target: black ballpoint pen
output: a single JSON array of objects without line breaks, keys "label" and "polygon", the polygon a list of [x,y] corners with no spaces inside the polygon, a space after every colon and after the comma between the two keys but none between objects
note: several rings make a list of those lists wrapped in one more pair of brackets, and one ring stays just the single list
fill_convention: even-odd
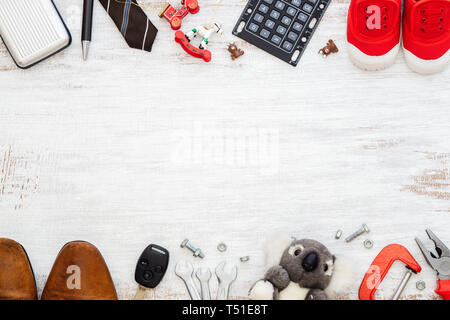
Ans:
[{"label": "black ballpoint pen", "polygon": [[81,37],[82,45],[83,59],[86,60],[88,55],[89,45],[91,41],[92,27],[93,5],[93,0],[84,0],[83,11],[83,15],[82,30]]}]

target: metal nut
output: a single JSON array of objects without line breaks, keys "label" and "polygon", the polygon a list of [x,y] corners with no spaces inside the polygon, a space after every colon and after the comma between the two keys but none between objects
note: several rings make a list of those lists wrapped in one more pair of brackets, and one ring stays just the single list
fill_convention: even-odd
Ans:
[{"label": "metal nut", "polygon": [[372,248],[373,246],[373,241],[369,239],[366,239],[363,243],[365,248],[368,249]]},{"label": "metal nut", "polygon": [[247,262],[251,259],[250,258],[249,256],[242,256],[244,257],[240,257],[240,261],[243,262]]},{"label": "metal nut", "polygon": [[336,231],[335,235],[335,239],[340,239],[342,237],[343,231],[340,229]]},{"label": "metal nut", "polygon": [[217,249],[220,252],[225,252],[227,249],[227,245],[224,243],[222,242],[218,244]]},{"label": "metal nut", "polygon": [[419,290],[424,290],[426,287],[426,283],[422,280],[420,280],[416,282],[416,288]]}]

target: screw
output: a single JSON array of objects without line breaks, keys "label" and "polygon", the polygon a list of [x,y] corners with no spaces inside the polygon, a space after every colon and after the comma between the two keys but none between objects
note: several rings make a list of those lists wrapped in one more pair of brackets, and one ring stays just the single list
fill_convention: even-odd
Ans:
[{"label": "screw", "polygon": [[242,256],[244,257],[240,257],[240,261],[243,262],[247,262],[251,259],[250,258],[249,256]]},{"label": "screw", "polygon": [[426,283],[424,281],[420,280],[416,282],[416,288],[419,290],[424,290],[426,287]]},{"label": "screw", "polygon": [[407,269],[401,281],[394,294],[394,295],[391,300],[398,300],[399,298],[406,286],[413,273],[413,271],[412,270],[407,268]]},{"label": "screw", "polygon": [[365,223],[363,223],[359,230],[358,230],[349,236],[344,240],[347,242],[349,242],[353,240],[361,235],[365,233],[369,233],[370,231],[368,227]]},{"label": "screw", "polygon": [[365,248],[368,249],[372,248],[373,246],[373,241],[369,239],[366,239],[363,243]]},{"label": "screw", "polygon": [[342,237],[343,231],[340,229],[336,231],[335,235],[335,239],[340,239]]},{"label": "screw", "polygon": [[219,243],[217,247],[217,250],[220,252],[225,252],[227,250],[227,246],[226,244],[222,242],[223,243]]},{"label": "screw", "polygon": [[205,256],[201,250],[202,249],[197,248],[190,243],[188,239],[186,239],[181,243],[180,247],[182,248],[186,248],[185,247],[190,250],[193,254],[194,257],[198,257],[203,259]]}]

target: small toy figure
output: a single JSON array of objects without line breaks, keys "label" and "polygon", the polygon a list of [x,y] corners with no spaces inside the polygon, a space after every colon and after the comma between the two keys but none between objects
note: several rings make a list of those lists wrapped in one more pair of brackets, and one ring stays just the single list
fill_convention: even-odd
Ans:
[{"label": "small toy figure", "polygon": [[238,58],[244,54],[244,51],[238,48],[235,43],[230,43],[228,46],[228,50],[230,53],[232,60],[234,60]]},{"label": "small toy figure", "polygon": [[339,51],[336,45],[333,40],[330,39],[327,44],[326,46],[321,49],[320,49],[318,53],[321,54],[326,57],[332,53],[336,53]]},{"label": "small toy figure", "polygon": [[196,28],[192,29],[189,33],[185,35],[189,42],[198,35],[202,36],[202,40],[199,46],[199,49],[206,49],[208,45],[209,41],[209,37],[215,33],[222,35],[223,33],[223,29],[216,23],[214,23],[212,27],[197,26]]},{"label": "small toy figure", "polygon": [[182,19],[189,13],[194,14],[198,13],[200,8],[197,0],[182,0],[181,3],[183,6],[178,11],[171,5],[167,2],[164,8],[159,14],[159,18],[165,18],[170,22],[172,30],[178,30],[181,26]]},{"label": "small toy figure", "polygon": [[[216,22],[210,27],[198,26],[191,30],[189,33],[185,34],[179,30],[175,34],[175,41],[179,43],[187,53],[194,57],[201,58],[206,62],[209,62],[211,59],[211,52],[207,48],[209,43],[209,39],[212,35],[216,33],[222,36],[223,30]],[[202,40],[198,48],[189,43],[198,35],[202,36]]]}]

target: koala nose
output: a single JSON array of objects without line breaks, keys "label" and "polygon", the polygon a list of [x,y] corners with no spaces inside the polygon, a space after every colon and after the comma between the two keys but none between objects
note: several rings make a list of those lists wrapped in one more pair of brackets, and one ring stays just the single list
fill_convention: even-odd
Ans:
[{"label": "koala nose", "polygon": [[305,271],[309,272],[313,271],[317,268],[318,264],[318,256],[316,253],[312,252],[313,253],[309,253],[304,259],[302,263],[302,266]]}]

